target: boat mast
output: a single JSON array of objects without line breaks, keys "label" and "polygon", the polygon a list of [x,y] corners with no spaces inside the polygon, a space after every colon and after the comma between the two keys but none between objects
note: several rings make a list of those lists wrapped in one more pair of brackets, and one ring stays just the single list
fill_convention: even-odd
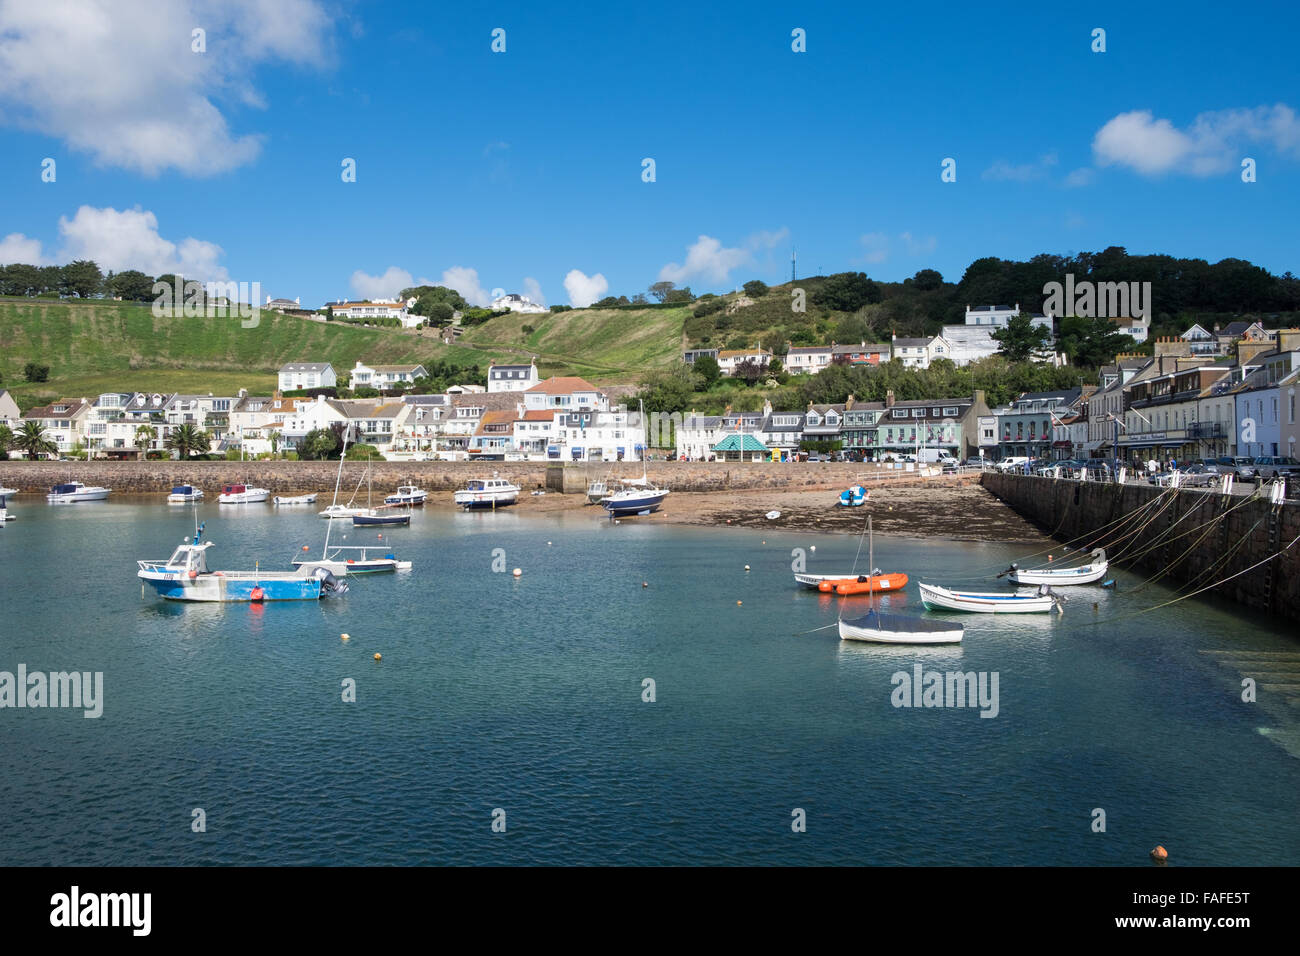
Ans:
[{"label": "boat mast", "polygon": [[[340,484],[344,460],[345,459],[348,434],[347,428],[345,426],[343,437],[343,445],[341,450],[339,467],[336,479],[336,487],[334,493],[331,509],[335,507]],[[322,552],[322,560],[328,560],[328,546],[331,527],[334,518],[332,514],[327,520],[327,529]]]}]

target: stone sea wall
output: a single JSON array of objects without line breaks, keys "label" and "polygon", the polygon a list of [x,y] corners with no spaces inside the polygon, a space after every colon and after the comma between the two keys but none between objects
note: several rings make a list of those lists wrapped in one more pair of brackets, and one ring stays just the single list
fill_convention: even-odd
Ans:
[{"label": "stone sea wall", "polygon": [[[151,461],[33,462],[0,460],[0,485],[45,494],[53,484],[74,480],[111,488],[117,494],[167,493],[174,485],[193,484],[212,495],[225,483],[246,483],[279,494],[332,493],[338,471],[338,462],[268,461]],[[885,479],[922,480],[914,473],[853,463],[724,463],[653,461],[647,464],[650,479],[676,491],[701,492],[759,489],[788,490],[838,488]],[[471,478],[498,474],[528,490],[543,484],[549,490],[575,494],[585,492],[588,481],[608,476],[641,477],[640,463],[565,465],[539,462],[374,462],[371,467],[375,493],[389,493],[399,484],[412,482],[431,492],[456,490]],[[349,462],[344,465],[342,487],[349,493],[364,473],[365,463]]]},{"label": "stone sea wall", "polygon": [[[1196,489],[1182,489],[1145,527],[1130,548],[1129,541],[1118,541],[1115,554],[1126,548],[1131,556],[1155,547],[1126,567],[1150,575],[1169,569],[1162,581],[1175,586],[1195,582],[1192,590],[1243,572],[1211,592],[1257,609],[1293,619],[1300,619],[1300,543],[1259,567],[1246,571],[1300,536],[1300,504],[1290,503],[1271,507],[1266,497],[1244,503],[1244,498]],[[1164,490],[1150,484],[1087,482],[985,472],[980,479],[985,488],[1013,509],[1065,542],[1085,535],[1077,544],[1081,547],[1093,540],[1089,534],[1140,510]],[[1117,524],[1113,528],[1122,534],[1133,525]],[[1098,535],[1104,543],[1114,532],[1104,530]]]}]

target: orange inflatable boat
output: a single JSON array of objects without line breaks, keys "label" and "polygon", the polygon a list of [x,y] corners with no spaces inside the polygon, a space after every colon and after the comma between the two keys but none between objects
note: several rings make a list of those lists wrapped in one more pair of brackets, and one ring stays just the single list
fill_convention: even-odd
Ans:
[{"label": "orange inflatable boat", "polygon": [[861,575],[856,578],[826,580],[819,582],[818,589],[822,592],[834,592],[840,595],[850,595],[902,590],[908,582],[908,576],[904,573],[899,572],[872,576]]}]

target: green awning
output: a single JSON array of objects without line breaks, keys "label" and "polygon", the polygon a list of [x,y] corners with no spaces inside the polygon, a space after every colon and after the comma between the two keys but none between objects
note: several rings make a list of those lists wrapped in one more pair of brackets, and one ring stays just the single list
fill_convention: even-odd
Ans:
[{"label": "green awning", "polygon": [[733,452],[738,451],[743,453],[760,452],[764,453],[770,451],[765,445],[753,436],[748,434],[739,435],[733,434],[727,436],[711,449],[716,452]]}]

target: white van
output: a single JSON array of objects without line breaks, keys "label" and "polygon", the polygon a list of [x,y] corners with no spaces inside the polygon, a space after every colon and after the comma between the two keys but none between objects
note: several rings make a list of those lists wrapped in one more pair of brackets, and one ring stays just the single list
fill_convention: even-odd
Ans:
[{"label": "white van", "polygon": [[1004,472],[1014,471],[1019,469],[1022,470],[1024,466],[1029,460],[1027,457],[1016,456],[1003,459],[997,463],[998,469]]}]

